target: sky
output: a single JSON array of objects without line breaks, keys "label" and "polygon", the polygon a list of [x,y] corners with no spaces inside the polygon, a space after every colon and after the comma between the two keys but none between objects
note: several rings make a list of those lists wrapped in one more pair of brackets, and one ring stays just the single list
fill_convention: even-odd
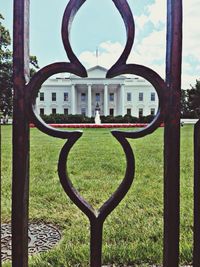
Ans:
[{"label": "sky", "polygon": [[[124,48],[126,39],[125,32],[125,28],[121,17],[111,0],[87,0],[78,12],[73,22],[71,32],[71,41],[72,49],[86,68],[94,67],[97,64],[107,68],[111,67],[119,57]],[[164,80],[165,78],[166,29],[166,4],[167,0],[127,0],[132,10],[136,26],[136,34],[132,50],[127,63],[132,63],[141,64],[151,68],[161,75]],[[68,0],[30,0],[30,53],[37,56],[40,67],[59,61],[68,61],[65,51],[62,44],[61,33],[61,27],[62,17]],[[199,16],[200,4],[200,0],[183,0],[183,54],[182,77],[182,88],[190,88],[190,85],[195,85],[196,79],[200,79],[200,47],[199,43],[200,39],[200,20]],[[4,24],[12,34],[12,11],[13,0],[0,0],[0,12],[5,17]],[[96,56],[96,51],[98,47],[98,59]]]}]

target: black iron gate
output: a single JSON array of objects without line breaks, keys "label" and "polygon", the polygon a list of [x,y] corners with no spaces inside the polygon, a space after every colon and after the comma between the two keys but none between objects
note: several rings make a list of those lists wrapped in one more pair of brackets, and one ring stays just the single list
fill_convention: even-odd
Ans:
[{"label": "black iron gate", "polygon": [[[168,267],[178,267],[179,261],[179,188],[180,166],[180,113],[182,34],[182,0],[167,0],[167,44],[166,67],[166,77],[165,81],[154,71],[144,66],[133,64],[125,64],[130,53],[133,44],[135,27],[132,13],[126,0],[112,0],[122,17],[126,27],[127,39],[125,48],[119,59],[107,72],[107,77],[111,78],[121,74],[134,74],[143,77],[153,85],[159,95],[159,110],[154,120],[147,128],[137,132],[127,132],[113,131],[112,133],[122,146],[126,155],[126,173],[124,179],[117,190],[107,202],[96,212],[79,194],[74,188],[66,172],[66,165],[68,154],[75,142],[80,138],[82,133],[77,131],[59,131],[46,125],[37,114],[34,107],[37,94],[43,82],[53,74],[64,72],[73,73],[80,77],[87,77],[87,72],[74,54],[69,41],[70,25],[76,13],[86,0],[70,0],[64,13],[62,27],[62,33],[63,43],[70,62],[62,62],[54,63],[43,68],[29,81],[29,0],[14,0],[14,106],[13,129],[13,180],[12,203],[12,267],[28,267],[28,221],[29,189],[29,121],[33,122],[39,130],[51,136],[68,140],[60,152],[58,164],[58,174],[63,188],[72,201],[82,210],[89,219],[91,227],[91,252],[90,267],[101,267],[102,241],[102,235],[103,223],[107,217],[119,203],[128,191],[134,178],[134,156],[127,138],[140,138],[151,133],[159,127],[163,121],[165,125],[164,138],[164,225],[163,266]],[[199,162],[200,146],[198,137],[200,133],[200,122],[195,125],[195,157],[194,228],[194,267],[200,267],[200,214],[198,210],[200,206],[200,186],[199,182],[200,172]]]}]

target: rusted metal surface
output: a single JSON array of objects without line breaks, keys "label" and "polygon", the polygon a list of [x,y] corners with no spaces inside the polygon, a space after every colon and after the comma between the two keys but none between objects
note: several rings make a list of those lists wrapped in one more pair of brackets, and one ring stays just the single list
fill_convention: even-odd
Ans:
[{"label": "rusted metal surface", "polygon": [[25,110],[25,84],[28,79],[28,75],[29,71],[28,67],[29,63],[28,38],[29,1],[30,0],[18,0],[14,2],[14,45],[13,65],[14,95],[13,120],[13,154],[12,187],[12,267],[24,267],[28,266],[28,208],[29,200],[28,202],[29,192],[29,125]]},{"label": "rusted metal surface", "polygon": [[110,78],[122,74],[135,74],[145,78],[154,86],[158,93],[160,104],[158,114],[152,123],[145,129],[135,132],[128,132],[112,131],[113,135],[123,147],[127,163],[126,172],[123,180],[116,192],[103,205],[99,210],[95,210],[86,200],[82,198],[73,186],[66,172],[66,164],[68,155],[75,142],[81,137],[82,133],[78,131],[71,132],[65,131],[60,131],[45,124],[38,115],[34,106],[36,97],[43,82],[52,75],[61,72],[68,72],[73,73],[81,77],[87,76],[86,70],[77,59],[70,45],[69,38],[70,28],[73,17],[81,6],[86,1],[77,1],[71,0],[67,6],[63,17],[62,34],[64,46],[69,59],[71,60],[71,63],[60,62],[49,65],[40,70],[33,78],[27,86],[28,98],[28,111],[31,120],[40,130],[49,135],[68,140],[62,149],[59,157],[58,172],[61,183],[66,193],[70,198],[85,214],[89,219],[91,227],[91,234],[90,251],[91,249],[90,264],[91,267],[101,267],[102,247],[102,239],[103,223],[107,217],[119,203],[127,193],[133,181],[135,168],[134,165],[134,158],[132,150],[126,138],[138,138],[149,134],[159,127],[166,112],[166,105],[164,100],[167,95],[166,85],[159,75],[152,70],[144,66],[131,64],[127,65],[126,62],[132,47],[134,39],[134,30],[135,30],[133,17],[130,9],[126,1],[113,1],[118,9],[124,21],[127,31],[127,40],[125,48],[122,54],[115,65],[108,71],[107,76]]},{"label": "rusted metal surface", "polygon": [[196,267],[200,266],[200,120],[195,124],[194,133],[194,244],[193,255],[194,253],[193,260],[193,266]]},{"label": "rusted metal surface", "polygon": [[168,0],[167,38],[166,72],[166,82],[169,93],[168,104],[168,114],[165,118],[164,148],[164,248],[163,263],[164,267],[178,267],[179,263],[179,234],[180,194],[180,116],[180,107],[181,85],[181,73],[182,39],[182,0]]},{"label": "rusted metal surface", "polygon": [[[1,204],[2,194],[1,195],[2,191],[2,182],[1,167],[1,152],[2,154],[1,150],[2,146],[1,145],[1,122],[0,125],[0,228],[1,226],[1,212],[2,208]],[[0,255],[2,254],[1,251],[2,251],[1,246],[2,248],[2,242],[1,233],[0,236]],[[2,260],[0,257],[0,266],[2,266]]]},{"label": "rusted metal surface", "polygon": [[101,266],[101,262],[102,236],[103,223],[107,217],[119,203],[127,193],[132,183],[134,175],[134,158],[131,147],[126,139],[122,137],[115,135],[117,139],[122,146],[126,155],[127,163],[126,173],[124,179],[116,191],[102,206],[99,210],[95,210],[86,200],[82,198],[73,186],[66,172],[66,166],[67,158],[71,148],[79,137],[69,138],[68,142],[64,146],[60,154],[58,169],[58,171],[61,183],[65,191],[70,198],[86,215],[89,218],[91,226],[91,239],[90,247],[91,251],[90,260],[92,267],[96,266],[97,267]]},{"label": "rusted metal surface", "polygon": [[[155,131],[164,120],[165,124],[165,143],[164,160],[165,164],[164,179],[164,267],[178,267],[179,251],[179,184],[180,130],[180,92],[182,35],[182,0],[168,0],[168,23],[167,46],[166,82],[154,71],[146,66],[126,63],[134,42],[135,26],[132,13],[126,0],[112,0],[119,12],[125,24],[127,39],[124,50],[118,60],[107,72],[107,78],[111,78],[121,74],[133,74],[141,76],[152,84],[157,92],[159,99],[159,107],[158,112],[151,124],[147,128],[134,132],[112,131],[113,135],[123,148],[126,159],[126,172],[122,181],[114,194],[104,203],[100,209],[96,210],[80,195],[74,187],[66,170],[68,155],[72,147],[82,135],[82,131],[62,131],[49,126],[41,119],[35,108],[36,97],[42,84],[52,75],[64,72],[75,74],[80,77],[87,77],[87,72],[74,53],[69,40],[71,24],[77,12],[86,0],[70,0],[65,10],[62,23],[62,37],[64,47],[70,62],[57,62],[46,66],[36,73],[32,79],[25,86],[25,78],[28,74],[25,62],[27,55],[23,48],[28,47],[25,41],[29,33],[24,25],[25,21],[28,22],[28,0],[15,0],[14,63],[14,73],[15,95],[13,142],[13,217],[12,221],[13,231],[13,267],[28,266],[27,255],[28,248],[27,243],[28,197],[28,182],[29,142],[28,118],[41,131],[51,136],[67,140],[60,153],[58,164],[58,174],[64,190],[69,197],[89,219],[91,227],[90,250],[90,267],[101,267],[103,224],[107,217],[117,206],[131,187],[134,178],[135,166],[135,161],[133,152],[127,138],[140,138]],[[26,102],[26,115],[25,112],[25,100]]]}]

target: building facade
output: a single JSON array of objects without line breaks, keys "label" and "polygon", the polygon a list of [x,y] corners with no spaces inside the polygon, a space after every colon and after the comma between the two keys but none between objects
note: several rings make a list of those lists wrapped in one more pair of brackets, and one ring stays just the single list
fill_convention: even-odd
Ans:
[{"label": "building facade", "polygon": [[156,92],[152,85],[144,79],[134,76],[130,78],[121,75],[111,79],[105,78],[107,71],[104,67],[97,66],[88,70],[88,78],[81,78],[75,75],[72,75],[67,78],[51,78],[46,81],[41,88],[36,102],[39,114],[57,114],[55,113],[64,114],[82,114],[91,117],[95,116],[95,112],[98,108],[100,115],[109,115],[113,116],[129,114],[136,117],[156,114],[158,107],[158,97]]}]

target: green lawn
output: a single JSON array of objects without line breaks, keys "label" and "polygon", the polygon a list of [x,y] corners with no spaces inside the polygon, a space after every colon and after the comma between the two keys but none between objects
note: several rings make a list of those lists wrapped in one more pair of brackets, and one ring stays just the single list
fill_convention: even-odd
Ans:
[{"label": "green lawn", "polygon": [[[137,140],[130,140],[136,159],[136,171],[133,185],[125,198],[107,219],[104,226],[103,249],[103,263],[124,264],[138,266],[147,266],[151,264],[160,264],[162,260],[163,210],[163,127],[151,135]],[[89,224],[87,219],[67,197],[60,184],[57,173],[57,164],[59,153],[65,141],[47,136],[35,129],[31,129],[31,166],[30,189],[30,221],[39,221],[50,222],[59,226],[62,232],[62,239],[56,247],[47,253],[36,255],[30,258],[29,266],[40,267],[88,266],[89,254]],[[84,129],[84,134],[75,145],[70,154],[68,165],[69,175],[75,186],[88,201],[96,207],[100,206],[118,186],[124,175],[125,165],[125,159],[122,149],[119,144],[111,134],[109,129]],[[192,221],[193,205],[192,192],[193,188],[192,145],[192,126],[185,126],[182,128],[181,151],[181,259],[181,264],[187,264],[191,262],[192,248]],[[11,177],[11,126],[2,126],[2,222],[9,222],[11,207],[10,195]],[[3,266],[10,266],[8,263]]]}]

